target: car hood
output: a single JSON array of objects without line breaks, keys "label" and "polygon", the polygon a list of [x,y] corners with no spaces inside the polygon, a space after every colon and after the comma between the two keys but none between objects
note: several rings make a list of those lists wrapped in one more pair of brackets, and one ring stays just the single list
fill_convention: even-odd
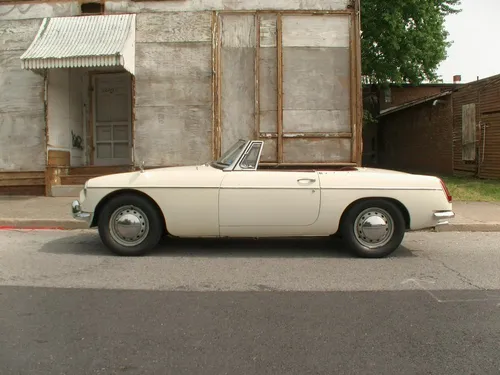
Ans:
[{"label": "car hood", "polygon": [[220,182],[220,178],[215,178],[223,172],[208,165],[197,165],[193,166],[167,167],[144,170],[144,172],[137,171],[113,174],[93,178],[87,181],[87,188],[134,188],[157,187],[202,187],[206,187],[210,186],[212,182],[218,186],[217,181]]}]

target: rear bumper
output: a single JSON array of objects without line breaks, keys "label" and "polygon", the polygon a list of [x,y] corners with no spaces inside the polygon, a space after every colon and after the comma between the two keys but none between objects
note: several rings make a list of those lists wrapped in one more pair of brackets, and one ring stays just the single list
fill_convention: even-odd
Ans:
[{"label": "rear bumper", "polygon": [[449,219],[451,219],[455,217],[455,215],[453,211],[438,211],[433,214],[434,219],[437,220],[436,226],[446,225],[449,224]]},{"label": "rear bumper", "polygon": [[74,219],[84,221],[90,224],[92,218],[92,214],[88,212],[83,212],[81,209],[80,201],[76,200],[74,201],[73,201],[71,206],[72,214],[72,215]]}]

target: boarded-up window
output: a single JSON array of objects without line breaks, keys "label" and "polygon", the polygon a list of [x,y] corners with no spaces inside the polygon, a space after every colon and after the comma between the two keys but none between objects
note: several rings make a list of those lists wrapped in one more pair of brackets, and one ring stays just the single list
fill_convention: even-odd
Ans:
[{"label": "boarded-up window", "polygon": [[253,138],[255,127],[255,80],[254,76],[256,39],[255,22],[254,16],[250,14],[226,14],[221,17],[221,68],[223,72],[221,76],[221,124],[222,129],[221,147],[222,151],[226,150],[239,139],[246,139]]},{"label": "boarded-up window", "polygon": [[474,103],[472,104],[464,105],[462,108],[462,160],[467,161],[475,161],[476,157],[476,107]]},{"label": "boarded-up window", "polygon": [[[351,56],[351,33],[352,22],[348,17],[341,15],[284,15],[282,19],[283,73],[283,101],[282,105],[283,115],[283,163],[323,163],[332,162],[343,163],[352,161],[351,118],[351,79],[352,75]],[[334,137],[297,137],[296,134],[331,133]],[[340,132],[348,135],[339,138]]]},{"label": "boarded-up window", "polygon": [[345,15],[272,14],[222,13],[219,17],[220,42],[218,104],[221,138],[220,151],[224,151],[240,138],[259,138],[265,142],[261,160],[270,163],[307,164],[338,162],[343,163],[351,162],[353,157],[351,98],[353,93],[351,83],[353,65],[351,57],[353,20]]}]

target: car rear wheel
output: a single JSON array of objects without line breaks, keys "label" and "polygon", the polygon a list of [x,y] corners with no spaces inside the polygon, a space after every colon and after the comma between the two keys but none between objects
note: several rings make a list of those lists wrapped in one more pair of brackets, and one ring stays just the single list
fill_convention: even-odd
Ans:
[{"label": "car rear wheel", "polygon": [[137,256],[142,255],[151,250],[158,244],[164,231],[163,224],[159,211],[148,200],[141,196],[130,194],[113,197],[102,209],[98,219],[98,228],[100,237],[103,243],[115,254],[125,256]]},{"label": "car rear wheel", "polygon": [[405,234],[406,228],[404,217],[399,208],[391,202],[383,200],[370,200],[361,202],[353,206],[346,214],[341,224],[341,233],[344,241],[350,249],[358,256],[366,258],[380,258],[388,256],[396,250],[402,242]]}]

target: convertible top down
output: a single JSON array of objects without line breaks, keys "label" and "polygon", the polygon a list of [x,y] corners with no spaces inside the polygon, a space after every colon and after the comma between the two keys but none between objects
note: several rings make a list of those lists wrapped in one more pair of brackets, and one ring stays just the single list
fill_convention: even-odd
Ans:
[{"label": "convertible top down", "polygon": [[259,164],[264,142],[240,139],[217,160],[203,165],[161,168],[102,176],[88,180],[80,194],[80,199],[71,203],[74,218],[88,221],[89,227],[97,227],[103,243],[113,252],[119,255],[142,255],[153,249],[164,235],[183,237],[281,237],[341,235],[349,249],[358,256],[373,258],[384,257],[395,251],[403,240],[406,231],[420,230],[447,224],[449,219],[454,217],[451,197],[443,181],[436,177],[367,168],[353,168],[334,170],[260,169]]}]

